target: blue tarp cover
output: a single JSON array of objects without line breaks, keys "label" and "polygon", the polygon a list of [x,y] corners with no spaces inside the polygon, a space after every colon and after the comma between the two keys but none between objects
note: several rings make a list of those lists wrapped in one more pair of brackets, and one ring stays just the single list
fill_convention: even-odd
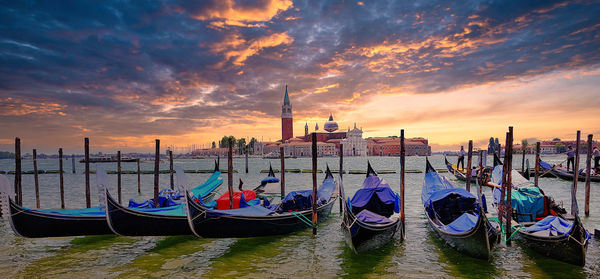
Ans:
[{"label": "blue tarp cover", "polygon": [[278,178],[270,176],[268,176],[262,180],[261,183],[261,184],[266,183],[276,183],[280,181]]},{"label": "blue tarp cover", "polygon": [[[312,190],[303,190],[301,191],[293,191],[287,194],[285,198],[281,202],[281,211],[300,210],[304,210],[312,207]],[[332,194],[335,189],[335,184],[333,178],[328,178],[324,180],[322,185],[318,188],[317,192],[317,196],[318,200],[317,204],[321,204],[325,203],[330,199]],[[270,206],[275,208],[275,205]]]},{"label": "blue tarp cover", "polygon": [[[533,221],[530,216],[524,215],[518,215],[517,221],[524,222],[534,221],[537,216],[544,213],[544,196],[537,187],[531,185],[533,184],[526,180],[516,171],[512,170],[513,185],[517,185],[517,189],[512,188],[511,195],[511,207],[520,213],[532,213]],[[503,170],[502,165],[499,165],[494,168],[492,175],[492,180],[494,184],[502,185],[502,174]],[[501,192],[499,188],[494,188],[493,192],[494,204],[500,204]],[[505,198],[505,204],[506,202],[506,196]]]},{"label": "blue tarp cover", "polygon": [[[564,235],[569,234],[573,226],[573,222],[568,221],[561,218],[557,216],[547,216],[547,217],[539,221],[533,225],[522,229],[524,231],[529,232],[548,231],[549,236]],[[586,238],[589,239],[592,237],[586,229]]]},{"label": "blue tarp cover", "polygon": [[425,180],[421,196],[422,202],[425,207],[428,207],[432,202],[440,200],[453,193],[467,198],[471,198],[476,199],[476,197],[471,193],[461,188],[455,188],[444,176],[440,176],[437,172],[430,172],[425,174]]},{"label": "blue tarp cover", "polygon": [[252,206],[248,206],[243,208],[223,210],[211,210],[206,213],[210,216],[230,216],[234,215],[239,216],[267,216],[275,212],[260,205],[254,205]]},{"label": "blue tarp cover", "polygon": [[66,209],[44,210],[34,209],[24,208],[27,210],[42,212],[47,213],[53,213],[66,215],[83,216],[103,216],[107,215],[103,207],[96,207],[87,208],[75,209]]},{"label": "blue tarp cover", "polygon": [[552,169],[552,166],[548,163],[540,160],[540,165],[543,169],[548,170]]},{"label": "blue tarp cover", "polygon": [[478,218],[478,214],[463,213],[462,215],[449,224],[444,226],[441,226],[440,229],[446,232],[453,233],[463,233],[471,230],[477,224]]},{"label": "blue tarp cover", "polygon": [[361,189],[356,192],[351,200],[351,205],[354,207],[362,207],[366,205],[374,194],[378,195],[379,200],[385,204],[389,204],[398,203],[396,195],[387,183],[382,183],[383,179],[376,176],[371,176],[366,178]]},{"label": "blue tarp cover", "polygon": [[370,223],[382,223],[380,224],[388,223],[392,223],[393,221],[386,217],[375,213],[370,211],[366,209],[364,209],[356,215],[357,219],[363,222]]}]

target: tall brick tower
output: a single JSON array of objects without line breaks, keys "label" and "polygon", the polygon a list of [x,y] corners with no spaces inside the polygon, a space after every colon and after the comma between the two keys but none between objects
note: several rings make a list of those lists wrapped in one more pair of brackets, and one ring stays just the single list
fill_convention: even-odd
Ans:
[{"label": "tall brick tower", "polygon": [[287,84],[286,87],[284,101],[282,107],[282,142],[289,139],[293,137],[293,128],[292,107],[289,98],[287,88]]}]

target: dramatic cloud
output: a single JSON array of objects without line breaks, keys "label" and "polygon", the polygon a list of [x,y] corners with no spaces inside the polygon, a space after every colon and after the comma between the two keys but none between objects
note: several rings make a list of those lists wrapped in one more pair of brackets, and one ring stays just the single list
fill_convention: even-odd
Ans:
[{"label": "dramatic cloud", "polygon": [[[597,107],[600,60],[600,4],[592,1],[519,1],[506,2],[452,1],[234,1],[103,1],[95,4],[82,1],[12,1],[0,8],[0,148],[11,148],[7,145],[16,135],[32,146],[53,150],[59,146],[78,150],[83,136],[90,136],[95,145],[110,149],[118,145],[142,151],[158,137],[168,144],[205,144],[228,134],[277,140],[280,135],[280,108],[286,83],[293,103],[296,133],[303,133],[304,122],[323,121],[331,111],[343,127],[357,123],[365,128],[367,136],[394,134],[399,126],[410,128],[414,136],[426,136],[440,148],[465,141],[467,136],[476,139],[501,135],[509,123],[525,130],[522,137],[566,136],[576,129],[598,129],[586,116]],[[562,125],[549,127],[541,134],[541,119]],[[563,121],[563,115],[569,115],[572,124]],[[472,135],[463,131],[480,131]]]}]

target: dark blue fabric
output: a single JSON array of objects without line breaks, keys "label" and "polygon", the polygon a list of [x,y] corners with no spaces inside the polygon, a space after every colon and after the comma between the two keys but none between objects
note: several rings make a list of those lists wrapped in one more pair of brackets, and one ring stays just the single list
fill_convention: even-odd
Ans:
[{"label": "dark blue fabric", "polygon": [[430,172],[425,175],[425,182],[422,191],[421,199],[424,206],[427,207],[433,202],[443,199],[451,194],[456,194],[467,198],[471,198],[476,199],[476,197],[471,193],[461,188],[455,188],[445,177],[441,176],[436,172]]},{"label": "dark blue fabric", "polygon": [[366,209],[364,209],[356,215],[357,219],[363,222],[370,223],[379,223],[383,224],[388,223],[392,223],[393,221],[386,217],[375,213],[370,211]]},{"label": "dark blue fabric", "polygon": [[251,205],[253,206],[248,206],[241,208],[236,209],[220,210],[211,210],[207,212],[207,215],[212,217],[217,216],[234,216],[232,215],[241,216],[266,216],[270,215],[275,212],[260,205]]},{"label": "dark blue fabric", "polygon": [[464,213],[462,215],[449,224],[441,227],[442,230],[446,232],[453,233],[463,233],[468,231],[475,227],[477,223],[478,219],[478,214]]},{"label": "dark blue fabric", "polygon": [[361,189],[356,192],[351,200],[352,206],[357,207],[362,207],[366,205],[371,199],[372,195],[376,194],[380,201],[385,204],[396,204],[396,195],[387,183],[383,184],[383,179],[376,176],[371,176],[366,178]]},{"label": "dark blue fabric", "polygon": [[[564,235],[568,235],[571,231],[573,226],[573,222],[568,221],[561,218],[557,216],[548,216],[543,219],[537,222],[533,225],[522,229],[524,231],[529,232],[548,231],[549,236]],[[586,229],[586,239],[590,239],[591,237],[590,233]]]},{"label": "dark blue fabric", "polygon": [[552,169],[552,166],[548,163],[540,160],[540,165],[543,169],[548,170]]},{"label": "dark blue fabric", "polygon": [[279,179],[275,177],[268,176],[262,180],[261,183],[261,184],[266,183],[276,183],[280,181]]},{"label": "dark blue fabric", "polygon": [[[280,209],[285,212],[299,210],[299,211],[309,209],[312,207],[312,190],[303,190],[301,191],[293,191],[287,194],[285,198],[281,201],[281,205]],[[335,189],[335,184],[333,178],[328,178],[323,181],[323,183],[317,191],[318,202],[317,203],[318,205],[326,203],[330,199],[332,194]]]}]

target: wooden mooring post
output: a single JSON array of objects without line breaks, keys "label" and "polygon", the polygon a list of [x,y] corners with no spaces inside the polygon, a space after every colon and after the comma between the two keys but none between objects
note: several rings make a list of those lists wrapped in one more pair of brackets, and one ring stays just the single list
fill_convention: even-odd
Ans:
[{"label": "wooden mooring post", "polygon": [[232,155],[233,157],[233,152],[232,147],[233,149],[233,143],[231,138],[229,138],[228,141],[228,181],[229,201],[229,208],[233,210],[234,204],[233,197],[234,193],[233,186],[233,160]]},{"label": "wooden mooring post", "polygon": [[37,150],[35,149],[33,149],[33,158],[34,178],[35,195],[36,201],[36,208],[40,208],[39,186],[38,174],[37,161]]},{"label": "wooden mooring post", "polygon": [[75,162],[75,156],[73,153],[71,156],[72,169],[72,173],[74,174],[76,173]]},{"label": "wooden mooring post", "polygon": [[343,177],[343,145],[344,144],[340,143],[339,163],[339,168],[340,182],[338,188],[339,203],[340,215],[342,212],[342,199],[341,188],[343,185],[343,181],[342,183]]},{"label": "wooden mooring post", "polygon": [[471,174],[472,166],[472,156],[473,144],[472,140],[469,140],[468,147],[468,157],[467,162],[466,181],[466,191],[470,192],[471,179],[472,173]]},{"label": "wooden mooring post", "polygon": [[138,194],[141,194],[141,177],[140,164],[140,160],[139,158],[136,160],[137,164],[137,186]]},{"label": "wooden mooring post", "polygon": [[160,141],[159,139],[155,139],[155,154],[154,175],[154,198],[155,208],[159,208],[159,186],[160,158]]},{"label": "wooden mooring post", "polygon": [[248,167],[248,161],[249,151],[248,146],[250,145],[246,145],[245,150],[245,173],[248,173],[249,172]]},{"label": "wooden mooring post", "polygon": [[59,187],[61,203],[61,208],[63,209],[65,208],[64,193],[64,188],[63,169],[63,152],[62,148],[59,148],[58,152],[59,154]]},{"label": "wooden mooring post", "polygon": [[91,207],[90,186],[90,179],[89,158],[89,138],[85,137],[87,138],[84,138],[84,150],[85,156],[84,154],[85,166],[85,187],[86,203],[86,207],[89,208]]},{"label": "wooden mooring post", "polygon": [[400,215],[402,230],[402,239],[405,239],[405,153],[406,155],[405,146],[405,142],[404,129],[401,129],[400,134],[400,203],[401,201]]},{"label": "wooden mooring post", "polygon": [[169,150],[169,166],[170,182],[170,186],[171,190],[174,190],[174,179],[173,162],[173,151],[171,150]]},{"label": "wooden mooring post", "polygon": [[574,216],[578,215],[578,209],[576,206],[577,203],[576,200],[577,187],[579,174],[579,160],[580,138],[581,132],[578,130],[577,132],[575,150],[575,161],[573,169],[574,175],[572,187],[572,198],[571,211],[571,215]]},{"label": "wooden mooring post", "polygon": [[282,145],[280,148],[280,172],[281,180],[280,178],[281,194],[281,199],[283,200],[285,197],[285,157],[284,148]]},{"label": "wooden mooring post", "polygon": [[117,183],[118,201],[120,205],[122,202],[122,191],[121,176],[122,172],[121,163],[121,151],[117,151]]},{"label": "wooden mooring post", "polygon": [[317,158],[318,153],[317,152],[317,137],[316,133],[312,133],[312,182],[313,186],[312,199],[312,215],[313,235],[317,235],[317,223],[318,221],[317,212]]},{"label": "wooden mooring post", "polygon": [[22,183],[21,160],[21,145],[20,138],[16,137],[18,138],[15,138],[15,171],[14,184],[15,196],[15,200],[17,204],[22,206]]},{"label": "wooden mooring post", "polygon": [[535,187],[538,187],[539,189],[539,176],[540,158],[541,146],[540,142],[536,142],[536,151],[535,166],[534,183]]},{"label": "wooden mooring post", "polygon": [[509,132],[507,136],[508,140],[507,141],[505,156],[505,163],[507,166],[506,183],[502,183],[506,185],[506,224],[505,231],[507,236],[506,245],[509,246],[511,245],[511,238],[512,212],[512,200],[511,196],[512,188],[512,175],[513,141],[513,128],[511,125],[509,128]]},{"label": "wooden mooring post", "polygon": [[589,212],[590,210],[589,206],[590,196],[590,185],[591,165],[592,149],[592,145],[593,135],[589,133],[587,141],[587,146],[586,171],[585,192],[585,217],[589,216]]}]

